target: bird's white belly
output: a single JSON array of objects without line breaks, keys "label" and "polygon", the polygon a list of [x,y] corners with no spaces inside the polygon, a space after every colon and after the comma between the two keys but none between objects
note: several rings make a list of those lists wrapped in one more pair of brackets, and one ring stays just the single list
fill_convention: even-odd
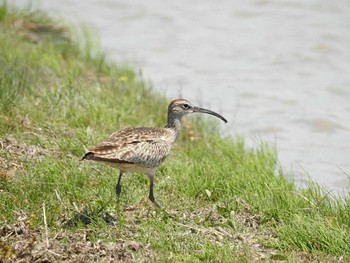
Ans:
[{"label": "bird's white belly", "polygon": [[155,173],[157,169],[157,167],[150,167],[140,164],[139,164],[115,163],[106,162],[106,164],[107,164],[122,171],[123,173],[130,172],[140,173],[144,174],[148,176],[153,176]]}]

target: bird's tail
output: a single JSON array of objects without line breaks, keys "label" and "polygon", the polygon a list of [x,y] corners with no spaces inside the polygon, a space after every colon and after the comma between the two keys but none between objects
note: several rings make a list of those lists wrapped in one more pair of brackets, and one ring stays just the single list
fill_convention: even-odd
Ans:
[{"label": "bird's tail", "polygon": [[93,160],[94,158],[94,153],[90,152],[87,152],[80,160],[80,161],[87,160]]}]

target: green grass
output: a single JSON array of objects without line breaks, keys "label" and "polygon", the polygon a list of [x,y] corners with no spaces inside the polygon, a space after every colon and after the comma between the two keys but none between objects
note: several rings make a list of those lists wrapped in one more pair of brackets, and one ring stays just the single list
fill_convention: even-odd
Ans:
[{"label": "green grass", "polygon": [[[0,171],[0,225],[15,224],[22,213],[28,216],[27,224],[34,228],[44,226],[43,203],[46,210],[48,227],[52,236],[62,231],[77,235],[89,228],[91,241],[114,242],[120,239],[137,242],[152,252],[152,261],[165,262],[249,262],[261,259],[281,259],[293,262],[309,259],[324,261],[350,260],[350,200],[348,195],[340,199],[327,194],[314,183],[304,190],[299,190],[283,176],[283,171],[279,171],[275,152],[263,144],[255,150],[247,149],[242,138],[224,138],[220,135],[218,126],[201,118],[191,118],[192,122],[187,124],[167,161],[157,172],[155,182],[155,196],[168,212],[176,217],[173,221],[151,205],[147,199],[148,183],[142,175],[132,174],[123,177],[121,200],[124,207],[118,205],[114,190],[118,171],[102,165],[79,161],[79,157],[85,152],[85,148],[101,141],[114,131],[127,126],[164,126],[168,99],[156,93],[137,76],[133,70],[107,63],[104,54],[100,53],[91,39],[73,34],[73,41],[68,38],[65,27],[58,28],[53,26],[61,23],[41,14],[11,9],[3,3],[0,7],[0,162],[2,167]],[[84,207],[93,212],[108,211],[117,217],[117,225],[109,228],[101,219],[87,226],[79,225],[69,229],[61,228]],[[141,248],[134,256],[139,261],[148,261]],[[46,30],[31,31],[27,24],[45,26]],[[28,26],[18,25],[23,20]]]}]

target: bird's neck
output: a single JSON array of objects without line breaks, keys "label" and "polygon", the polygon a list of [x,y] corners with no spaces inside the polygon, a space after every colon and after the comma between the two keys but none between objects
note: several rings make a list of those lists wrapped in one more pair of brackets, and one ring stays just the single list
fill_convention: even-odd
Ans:
[{"label": "bird's neck", "polygon": [[181,118],[168,118],[167,124],[166,124],[165,128],[167,128],[172,129],[175,133],[175,138],[174,142],[176,140],[179,135],[179,134],[181,130],[182,125],[181,122]]}]

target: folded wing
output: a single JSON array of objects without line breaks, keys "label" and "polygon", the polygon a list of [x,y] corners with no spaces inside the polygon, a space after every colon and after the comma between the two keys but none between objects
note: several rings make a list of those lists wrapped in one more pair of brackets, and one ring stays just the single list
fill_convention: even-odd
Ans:
[{"label": "folded wing", "polygon": [[102,161],[114,163],[119,163],[142,164],[148,166],[157,166],[163,162],[168,155],[171,149],[171,131],[164,129],[139,127],[141,128],[127,128],[114,133],[105,141],[89,150],[82,159]]}]

